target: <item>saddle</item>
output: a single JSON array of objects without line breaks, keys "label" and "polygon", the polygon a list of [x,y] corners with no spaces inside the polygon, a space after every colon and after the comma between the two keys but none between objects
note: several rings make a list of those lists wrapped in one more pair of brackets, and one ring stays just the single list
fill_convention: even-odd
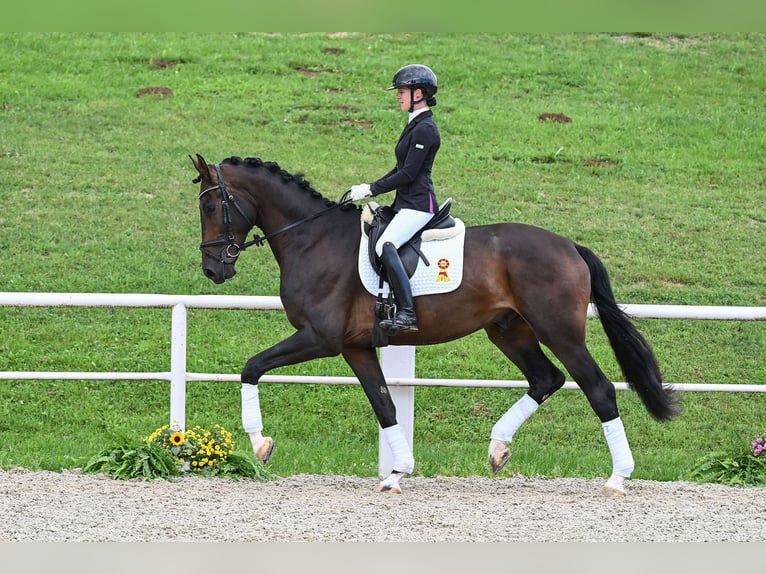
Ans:
[{"label": "saddle", "polygon": [[[450,212],[452,198],[448,198],[428,222],[406,243],[399,248],[398,252],[408,277],[412,277],[421,259],[427,267],[431,264],[420,249],[422,242],[431,239],[441,238],[442,233],[436,230],[448,230],[455,229],[456,223]],[[369,202],[365,207],[362,219],[363,230],[368,239],[368,251],[370,262],[374,270],[380,275],[383,269],[383,265],[375,250],[376,243],[396,213],[391,206],[380,206],[373,203],[372,207]]]},{"label": "saddle", "polygon": [[[462,252],[465,226],[460,219],[454,218],[449,213],[452,201],[450,197],[440,207],[436,214],[405,244],[400,247],[398,252],[408,277],[417,281],[413,286],[413,295],[451,292],[459,286],[462,276]],[[367,290],[376,297],[372,335],[372,346],[381,347],[388,345],[388,333],[380,328],[379,322],[392,316],[396,308],[393,290],[385,291],[384,285],[387,280],[385,269],[375,252],[375,245],[395,214],[390,206],[380,206],[372,200],[364,206],[361,216],[362,237],[359,252],[359,267],[360,277]],[[437,269],[431,269],[428,257],[435,258]],[[452,262],[451,277],[446,272]],[[421,259],[425,265],[419,268]]]}]

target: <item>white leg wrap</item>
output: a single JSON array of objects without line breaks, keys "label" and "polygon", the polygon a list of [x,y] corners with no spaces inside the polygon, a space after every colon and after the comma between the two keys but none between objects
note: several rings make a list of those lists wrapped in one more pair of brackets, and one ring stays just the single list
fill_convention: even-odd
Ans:
[{"label": "white leg wrap", "polygon": [[259,398],[259,390],[258,385],[243,383],[241,387],[242,423],[244,430],[249,433],[255,432],[260,433],[263,428]]},{"label": "white leg wrap", "polygon": [[405,437],[399,425],[397,424],[382,430],[384,436],[391,451],[394,472],[410,474],[414,468],[414,457]]},{"label": "white leg wrap", "polygon": [[613,474],[623,477],[628,478],[634,469],[634,462],[622,421],[618,417],[612,420],[602,423],[605,437],[612,457],[613,465]]},{"label": "white leg wrap", "polygon": [[497,440],[507,443],[512,441],[513,436],[518,429],[539,407],[538,403],[527,394],[524,394],[497,422],[494,426],[491,433],[491,438]]}]

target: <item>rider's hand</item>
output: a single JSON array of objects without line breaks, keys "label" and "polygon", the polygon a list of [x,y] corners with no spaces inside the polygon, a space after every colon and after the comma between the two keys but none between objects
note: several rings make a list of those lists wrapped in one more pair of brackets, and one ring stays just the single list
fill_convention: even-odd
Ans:
[{"label": "rider's hand", "polygon": [[371,188],[370,184],[364,183],[365,184],[354,185],[350,187],[349,194],[349,198],[353,201],[357,201],[372,195]]}]

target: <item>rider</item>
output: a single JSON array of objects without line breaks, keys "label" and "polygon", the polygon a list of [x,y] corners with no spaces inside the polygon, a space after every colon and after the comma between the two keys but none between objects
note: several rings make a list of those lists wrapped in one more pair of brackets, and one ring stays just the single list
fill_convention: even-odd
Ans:
[{"label": "rider", "polygon": [[401,135],[395,148],[396,166],[377,181],[351,186],[349,198],[354,201],[397,189],[392,206],[396,214],[377,242],[375,249],[386,271],[389,283],[396,297],[397,306],[394,318],[381,321],[380,326],[390,334],[418,330],[410,282],[397,251],[431,219],[438,208],[431,175],[433,163],[440,146],[440,134],[430,109],[436,105],[437,77],[427,65],[414,64],[401,67],[393,77],[392,85],[388,90],[397,89],[396,96],[402,110],[409,113],[408,123]]}]

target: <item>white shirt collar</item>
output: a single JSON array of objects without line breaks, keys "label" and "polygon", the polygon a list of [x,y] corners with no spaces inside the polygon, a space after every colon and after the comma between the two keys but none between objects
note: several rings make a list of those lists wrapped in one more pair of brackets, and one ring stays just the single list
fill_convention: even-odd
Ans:
[{"label": "white shirt collar", "polygon": [[409,123],[417,116],[422,113],[431,109],[427,106],[424,107],[409,113],[408,122]]}]

